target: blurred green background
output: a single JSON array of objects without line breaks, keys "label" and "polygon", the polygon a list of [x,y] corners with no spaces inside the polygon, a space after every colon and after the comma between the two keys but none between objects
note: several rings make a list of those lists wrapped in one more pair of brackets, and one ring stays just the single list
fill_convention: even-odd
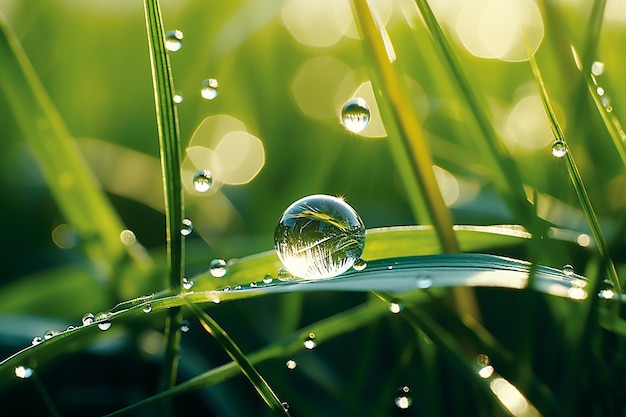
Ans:
[{"label": "blurred green background", "polygon": [[[359,212],[367,228],[422,223],[414,218],[386,138],[369,138],[350,133],[339,123],[340,108],[370,76],[371,67],[350,17],[348,1],[162,1],[164,28],[184,31],[183,48],[170,54],[175,90],[185,98],[178,106],[182,145],[214,146],[230,130],[216,126],[211,134],[193,134],[206,117],[235,118],[262,143],[263,152],[249,157],[263,163],[258,173],[243,184],[225,184],[219,174],[240,163],[244,149],[229,149],[208,195],[185,191],[186,210],[196,229],[187,240],[187,275],[204,272],[212,258],[232,259],[272,249],[274,227],[283,210],[299,197],[319,193],[342,195]],[[141,1],[0,1],[0,11],[8,20],[51,98],[125,224],[159,262],[163,262],[165,234],[157,135],[143,7]],[[6,357],[46,330],[78,322],[85,311],[105,310],[120,301],[165,287],[165,268],[137,278],[126,273],[115,291],[93,277],[80,244],[85,240],[65,224],[4,94],[0,94],[0,228],[3,232],[0,316],[2,351]],[[536,191],[538,215],[561,230],[552,252],[539,254],[541,263],[557,267],[569,262],[583,274],[595,250],[564,166],[550,152],[552,137],[527,63],[477,57],[464,46],[463,19],[489,1],[431,1],[463,66],[513,156],[530,195]],[[384,20],[435,159],[438,179],[456,224],[519,224],[491,186],[492,174],[475,144],[479,129],[441,62],[411,0],[372,2]],[[544,73],[547,87],[617,263],[623,262],[626,174],[572,59],[571,46],[583,51],[588,39],[587,22],[592,2],[559,0],[530,8],[542,14],[541,37],[537,31],[537,60]],[[386,320],[321,346],[303,362],[305,376],[275,375],[277,363],[261,366],[280,389],[292,388],[293,415],[388,415],[399,411],[377,397],[392,397],[396,383],[387,381],[378,389],[373,383],[392,364],[397,375],[412,361],[406,326]],[[146,339],[159,338],[159,317],[127,324],[132,329],[106,344],[61,360],[42,379],[49,381],[54,399],[71,415],[98,415],[147,396],[154,390],[159,356],[145,351]],[[290,304],[288,295],[225,305],[214,314],[247,352],[287,332],[283,320]],[[609,0],[595,59],[605,64],[596,79],[610,101],[612,116],[624,121],[626,10],[619,0]],[[199,409],[212,415],[264,415],[255,393],[240,377],[207,393],[177,399],[181,416]],[[227,359],[198,325],[183,348],[181,374],[188,377]],[[367,294],[308,294],[296,315],[298,327],[363,302]],[[426,391],[461,398],[457,404],[431,408],[444,416],[463,409],[480,410],[480,398],[459,394],[460,387],[439,382],[439,389],[427,390],[427,382],[404,375]],[[495,314],[511,300],[489,291],[480,294],[485,309]],[[219,80],[219,94],[213,101],[200,98],[200,85],[207,77]],[[492,248],[490,252],[527,258],[524,248]],[[489,25],[493,12],[482,19],[486,38],[501,36]],[[347,361],[355,354],[371,366],[352,369]],[[505,337],[510,323],[491,322]],[[31,394],[30,388],[17,387],[15,399]],[[316,406],[300,414],[297,406],[310,402]],[[380,124],[380,116],[373,111],[371,124]],[[549,357],[560,341],[545,348]],[[344,392],[352,403],[341,403]],[[255,164],[244,158],[244,168]],[[33,415],[43,413],[37,404]]]}]

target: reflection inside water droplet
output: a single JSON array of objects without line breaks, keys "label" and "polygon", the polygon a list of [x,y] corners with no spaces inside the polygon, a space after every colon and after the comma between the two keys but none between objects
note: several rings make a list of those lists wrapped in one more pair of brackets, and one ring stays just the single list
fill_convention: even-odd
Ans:
[{"label": "reflection inside water droplet", "polygon": [[403,386],[398,388],[394,400],[396,406],[401,409],[408,409],[412,402],[412,398],[409,396],[410,390],[408,386]]},{"label": "reflection inside water droplet", "polygon": [[574,273],[574,269],[572,265],[568,264],[567,264],[563,266],[562,270],[564,275],[569,277],[573,275]]},{"label": "reflection inside water droplet", "polygon": [[209,269],[210,274],[214,277],[220,278],[225,276],[228,272],[226,260],[218,258],[214,259],[210,262]]},{"label": "reflection inside water droplet", "polygon": [[182,281],[182,285],[185,290],[190,290],[195,284],[195,282],[185,277],[183,277]]},{"label": "reflection inside water droplet", "polygon": [[566,155],[568,151],[567,146],[564,142],[560,140],[556,140],[553,144],[551,150],[552,148],[552,153],[554,157],[560,158]]},{"label": "reflection inside water droplet", "polygon": [[279,281],[288,281],[293,280],[293,276],[291,274],[287,269],[287,268],[282,267],[278,272],[277,277]]},{"label": "reflection inside water droplet", "polygon": [[81,320],[83,324],[83,325],[87,325],[91,324],[95,321],[94,314],[90,312],[88,312],[83,316]]},{"label": "reflection inside water droplet", "polygon": [[353,98],[344,104],[341,113],[341,120],[343,125],[350,131],[354,133],[358,133],[364,130],[370,122],[370,109],[365,100],[361,98]]},{"label": "reflection inside water droplet", "polygon": [[317,345],[317,343],[315,340],[316,337],[314,333],[309,333],[307,337],[304,342],[304,347],[309,350],[310,350],[314,349]]},{"label": "reflection inside water droplet", "polygon": [[181,235],[186,236],[190,235],[192,233],[193,229],[193,224],[191,220],[187,218],[186,218],[182,220],[182,227],[180,231]]},{"label": "reflection inside water droplet", "polygon": [[217,80],[213,78],[209,78],[202,82],[201,94],[202,98],[208,100],[212,100],[217,97],[218,93],[218,88],[219,84]]},{"label": "reflection inside water droplet", "polygon": [[312,195],[298,200],[289,206],[282,215],[275,230],[274,241],[277,253],[284,266],[296,277],[308,279],[330,278],[338,275],[350,269],[363,252],[365,241],[365,228],[362,221],[354,209],[346,203],[343,199],[327,195]]},{"label": "reflection inside water droplet", "polygon": [[33,369],[27,367],[21,366],[17,366],[15,369],[15,375],[19,378],[23,379],[27,379],[31,377],[33,373]]},{"label": "reflection inside water droplet", "polygon": [[213,183],[213,178],[211,172],[208,170],[201,170],[196,173],[193,178],[193,184],[196,191],[201,192],[207,192],[211,187]]},{"label": "reflection inside water droplet", "polygon": [[182,47],[183,32],[179,30],[171,30],[166,33],[165,38],[165,48],[170,51],[174,52],[180,50]]}]

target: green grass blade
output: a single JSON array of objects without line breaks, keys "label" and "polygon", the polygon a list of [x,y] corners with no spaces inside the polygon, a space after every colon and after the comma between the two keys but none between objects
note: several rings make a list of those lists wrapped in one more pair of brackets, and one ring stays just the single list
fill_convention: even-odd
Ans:
[{"label": "green grass blade", "polygon": [[513,160],[500,140],[486,111],[487,107],[475,92],[471,84],[430,7],[427,0],[414,0],[419,10],[435,44],[435,48],[449,72],[451,81],[455,83],[473,115],[482,134],[477,144],[482,150],[481,154],[485,155],[489,164],[492,174],[491,178],[497,191],[507,204],[509,208],[521,221],[523,225],[532,231],[536,222],[533,211],[528,202],[523,186],[523,182],[516,168]]},{"label": "green grass blade", "polygon": [[280,416],[289,416],[289,414],[279,399],[269,385],[252,364],[246,356],[235,343],[225,330],[221,328],[216,321],[186,298],[183,298],[187,305],[194,313],[208,333],[212,335],[223,348],[231,358],[235,361],[242,372],[250,381],[254,387],[275,415]]},{"label": "green grass blade", "polygon": [[[181,174],[180,137],[176,109],[173,97],[173,82],[169,60],[166,49],[160,9],[158,0],[145,0],[144,4],[149,52],[151,65],[162,171],[165,206],[167,250],[169,277],[166,287],[174,291],[180,291],[184,268],[184,242],[180,231],[183,218],[183,200]],[[169,309],[165,330],[166,342],[164,365],[160,388],[165,389],[173,385],[176,381],[180,336],[180,323],[182,319],[182,311],[178,308]],[[169,415],[169,407],[167,403],[162,410],[164,415]]]},{"label": "green grass blade", "polygon": [[[371,10],[366,0],[353,0],[353,7],[356,19],[372,58],[376,72],[374,90],[379,92],[378,97],[382,103],[381,107],[388,110],[382,113],[385,126],[394,126],[399,135],[390,135],[390,141],[398,142],[395,146],[403,151],[394,153],[395,157],[407,158],[410,163],[411,170],[407,174],[415,178],[420,189],[421,199],[426,206],[428,218],[423,220],[430,220],[434,226],[443,252],[452,253],[460,251],[452,229],[452,221],[449,211],[445,205],[439,189],[432,169],[434,165],[420,124],[417,118],[417,111],[407,92],[408,88],[395,63],[390,62],[387,49]],[[408,165],[406,161],[401,165]]]},{"label": "green grass blade", "polygon": [[[565,137],[550,103],[549,97],[538,65],[533,55],[531,53],[529,62],[538,86],[539,93],[541,98],[553,132],[555,140],[562,141],[567,151],[563,157],[572,184],[579,200],[580,204],[597,246],[600,255],[607,271],[608,278],[613,284],[617,291],[621,293],[621,284],[614,265],[609,253],[608,246],[584,184],[582,178],[574,160],[571,150],[567,149]],[[595,288],[598,289],[601,283],[601,279],[596,279]]]},{"label": "green grass blade", "polygon": [[48,187],[65,218],[76,230],[83,239],[85,251],[92,261],[100,266],[109,265],[108,270],[97,269],[105,273],[103,278],[111,278],[114,268],[124,256],[125,248],[119,237],[124,226],[77,147],[67,128],[50,99],[15,35],[9,27],[3,15],[0,13],[0,60],[2,64],[2,74],[0,78],[0,88],[4,93],[27,142],[37,160]]}]

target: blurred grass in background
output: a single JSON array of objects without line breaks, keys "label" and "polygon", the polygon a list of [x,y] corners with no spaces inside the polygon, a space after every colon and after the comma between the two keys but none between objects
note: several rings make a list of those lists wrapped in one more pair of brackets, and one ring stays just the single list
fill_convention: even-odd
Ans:
[{"label": "blurred grass in background", "polygon": [[[170,54],[176,92],[185,99],[177,106],[183,147],[186,215],[194,221],[194,233],[187,238],[187,276],[205,272],[212,258],[230,259],[272,249],[275,224],[285,207],[304,195],[319,193],[342,195],[359,213],[368,228],[417,223],[376,110],[363,136],[350,133],[339,122],[340,108],[352,96],[364,96],[373,108],[375,95],[367,88],[371,67],[354,23],[348,1],[205,1],[162,1],[164,28],[184,31],[182,50]],[[24,2],[3,0],[0,6],[62,118],[125,224],[155,259],[115,276],[115,287],[96,279],[81,248],[90,237],[78,235],[61,215],[5,96],[0,94],[0,181],[3,272],[0,279],[0,329],[3,358],[29,343],[33,336],[77,322],[86,311],[101,311],[125,299],[160,290],[167,274],[164,264],[165,226],[152,88],[141,1],[39,1],[36,8]],[[506,415],[424,338],[392,314],[295,357],[299,368],[288,372],[281,358],[258,366],[272,387],[289,400],[292,415],[458,415],[475,409],[475,415]],[[508,45],[506,11],[497,1],[430,1],[475,91],[513,158],[539,217],[558,228],[547,248],[532,261],[556,267],[571,263],[577,272],[598,276],[598,262],[586,222],[562,162],[551,155],[552,135],[520,38]],[[412,1],[372,1],[385,24],[434,157],[437,179],[455,224],[520,224],[498,193],[480,142],[481,131],[436,51]],[[583,54],[588,47],[591,1],[544,1],[525,12],[531,22],[528,43],[534,49],[552,102],[582,175],[621,276],[624,272],[626,172],[572,56],[572,46]],[[153,394],[158,376],[161,315],[126,324],[130,329],[56,363],[40,376],[63,415],[101,415]],[[566,395],[560,390],[569,360],[578,353],[572,343],[581,328],[567,318],[581,316],[571,302],[492,289],[477,292],[485,325],[507,349],[542,378],[549,392],[541,394],[559,404]],[[290,294],[223,304],[211,312],[247,353],[295,330],[370,299],[367,294]],[[606,415],[623,415],[625,405],[614,396],[623,391],[624,357],[613,353],[624,341],[615,335],[592,333],[595,352],[582,366],[580,387],[601,391],[600,399],[576,398],[579,408],[563,403],[566,412],[604,411]],[[626,8],[617,0],[608,0],[593,61],[598,61],[595,78],[612,116],[624,121],[626,108],[621,97],[626,87],[621,68],[625,68]],[[263,415],[264,407],[242,376],[207,390],[176,398],[180,416],[193,409],[222,416]],[[180,378],[185,379],[228,360],[218,346],[196,325],[183,341]],[[207,195],[192,191],[188,176],[210,160],[216,184]],[[412,407],[404,412],[392,405],[396,387],[407,384],[414,391]],[[527,246],[491,247],[488,252],[530,259]],[[209,102],[199,95],[203,79],[218,79],[219,95]],[[19,401],[33,392],[19,383],[4,391]],[[424,307],[435,317],[447,315],[435,301]],[[608,397],[606,410],[596,404]],[[37,404],[33,414],[45,414]]]}]

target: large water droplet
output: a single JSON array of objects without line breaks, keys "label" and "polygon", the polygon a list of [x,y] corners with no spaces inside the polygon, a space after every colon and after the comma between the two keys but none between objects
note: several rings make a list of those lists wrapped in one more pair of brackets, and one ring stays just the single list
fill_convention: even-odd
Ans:
[{"label": "large water droplet", "polygon": [[190,235],[192,233],[193,229],[193,224],[191,220],[187,218],[186,218],[182,220],[182,227],[180,231],[181,235],[186,236]]},{"label": "large water droplet", "polygon": [[263,279],[263,283],[267,284],[271,284],[273,282],[273,278],[271,274],[266,274]]},{"label": "large water droplet", "polygon": [[286,367],[290,370],[296,369],[297,365],[296,361],[292,360],[288,360],[286,363]]},{"label": "large water droplet", "polygon": [[604,73],[605,68],[605,64],[603,62],[599,61],[594,61],[591,67],[591,71],[593,75],[598,76]]},{"label": "large water droplet", "polygon": [[17,366],[15,369],[15,375],[19,378],[23,379],[27,379],[31,377],[33,373],[33,369],[27,367],[21,366]]},{"label": "large water droplet", "polygon": [[361,258],[357,258],[359,259],[356,259],[353,265],[353,269],[356,271],[360,271],[364,270],[367,266],[367,262]]},{"label": "large water droplet", "polygon": [[218,88],[219,84],[217,80],[213,78],[209,78],[202,82],[201,95],[204,99],[208,100],[212,100],[217,97],[218,93]]},{"label": "large water droplet", "polygon": [[185,277],[183,277],[182,281],[182,285],[185,290],[190,290],[195,284],[195,282]]},{"label": "large water droplet", "polygon": [[305,348],[310,350],[314,349],[317,345],[316,341],[315,340],[316,337],[314,333],[309,333],[307,337],[304,342],[304,346]]},{"label": "large water droplet", "polygon": [[32,339],[31,344],[33,345],[37,345],[43,342],[43,338],[39,336],[36,336]]},{"label": "large water droplet", "polygon": [[189,331],[190,330],[190,326],[188,321],[186,320],[182,320],[181,323],[181,331],[185,333]]},{"label": "large water droplet", "polygon": [[100,330],[104,331],[109,330],[112,324],[110,321],[101,321],[103,322],[99,322],[98,325],[97,325]]},{"label": "large water droplet", "polygon": [[412,403],[412,399],[409,395],[411,389],[407,386],[401,386],[397,391],[394,400],[396,406],[401,409],[408,409]]},{"label": "large water droplet", "polygon": [[557,140],[553,143],[552,148],[552,153],[555,157],[560,158],[566,155],[568,151],[567,146],[564,141],[559,140]]},{"label": "large water droplet", "polygon": [[193,184],[196,191],[201,192],[207,192],[211,187],[213,183],[213,178],[211,172],[208,170],[201,170],[196,173],[193,178]]},{"label": "large water droplet", "polygon": [[567,264],[563,266],[562,270],[564,275],[569,277],[573,275],[574,273],[574,268],[572,265],[568,264]]},{"label": "large water droplet", "polygon": [[336,276],[350,269],[363,252],[365,241],[365,227],[357,212],[342,199],[327,195],[312,195],[301,199],[290,205],[282,215],[275,230],[274,241],[276,250],[282,263],[294,276],[308,279],[327,278]]},{"label": "large water droplet", "polygon": [[183,32],[179,30],[171,30],[166,33],[165,38],[165,48],[170,51],[174,52],[180,50],[182,47]]},{"label": "large water droplet", "polygon": [[211,261],[209,266],[209,270],[210,274],[214,277],[220,278],[225,276],[228,272],[227,265],[226,261],[223,259],[219,259],[219,258]]},{"label": "large water droplet", "polygon": [[83,316],[81,320],[83,324],[84,325],[88,325],[92,324],[95,320],[95,317],[93,313],[89,312],[84,315]]},{"label": "large water droplet", "polygon": [[353,98],[344,104],[341,113],[342,124],[350,131],[354,133],[358,133],[364,130],[370,122],[370,110],[365,100],[361,98]]}]

